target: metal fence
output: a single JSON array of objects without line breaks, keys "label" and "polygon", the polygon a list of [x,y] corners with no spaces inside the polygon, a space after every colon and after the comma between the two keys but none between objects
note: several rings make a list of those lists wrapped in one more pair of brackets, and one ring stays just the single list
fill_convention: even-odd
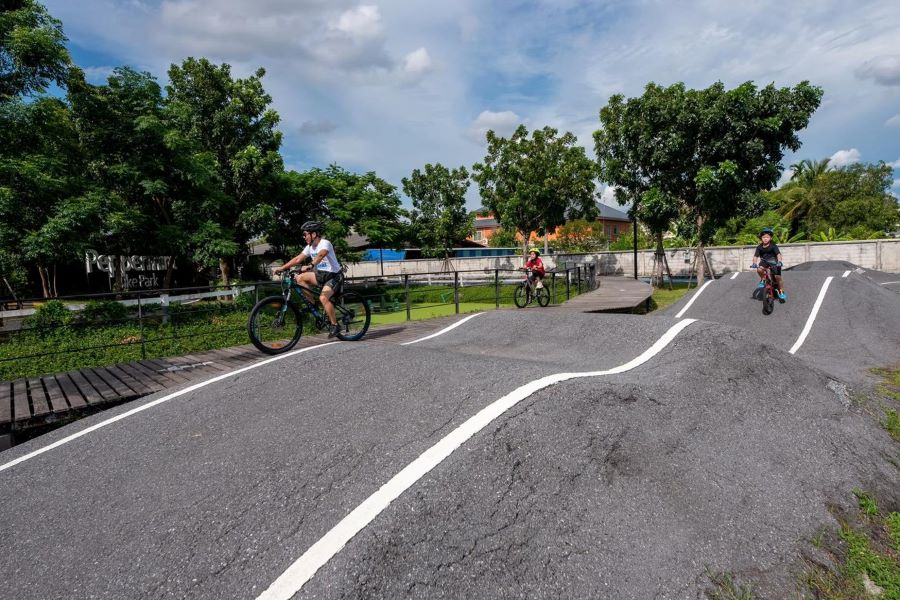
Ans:
[{"label": "metal fence", "polygon": [[[246,343],[246,318],[253,305],[265,296],[281,293],[280,281],[256,281],[232,285],[118,292],[57,298],[66,308],[49,315],[40,307],[47,299],[34,299],[23,304],[33,307],[0,311],[0,380],[14,378],[3,376],[12,362],[66,354],[83,353],[87,361],[102,361],[88,366],[100,366],[109,349],[121,349],[123,361],[183,353],[189,345],[179,343],[196,338],[210,338],[206,349]],[[512,305],[513,290],[525,278],[521,270],[493,269],[494,270],[437,272],[384,277],[348,278],[344,285],[368,299],[373,311],[373,323],[405,321],[443,314],[456,314]],[[597,286],[596,264],[590,263],[547,272],[545,279],[553,303],[560,303]],[[451,305],[453,310],[440,310]]]}]

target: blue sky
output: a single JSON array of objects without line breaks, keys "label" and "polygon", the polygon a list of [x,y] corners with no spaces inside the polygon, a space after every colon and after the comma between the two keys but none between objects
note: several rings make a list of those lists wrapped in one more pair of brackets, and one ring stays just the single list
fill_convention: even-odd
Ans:
[{"label": "blue sky", "polygon": [[[599,127],[598,113],[613,93],[638,96],[647,82],[705,87],[720,79],[730,88],[747,80],[787,87],[806,79],[825,88],[823,103],[801,135],[802,149],[784,160],[785,167],[804,158],[832,158],[835,165],[882,160],[895,166],[895,194],[900,193],[900,6],[896,0],[814,1],[733,3],[720,0],[592,0],[449,0],[363,0],[42,0],[53,15],[62,20],[74,60],[99,84],[115,66],[128,65],[153,73],[164,85],[168,66],[190,55],[232,64],[234,74],[243,77],[262,65],[268,72],[263,81],[281,117],[286,167],[300,170],[336,163],[355,172],[372,170],[399,187],[401,178],[428,162],[470,167],[485,156],[484,133],[489,128],[506,135],[522,122],[530,129],[548,125],[575,133],[593,158],[591,133]],[[469,203],[472,209],[480,204],[473,188]],[[604,200],[614,204],[607,189]]]}]

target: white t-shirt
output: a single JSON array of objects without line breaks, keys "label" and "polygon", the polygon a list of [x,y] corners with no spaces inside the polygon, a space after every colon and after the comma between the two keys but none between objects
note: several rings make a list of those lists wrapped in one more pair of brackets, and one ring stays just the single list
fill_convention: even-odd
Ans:
[{"label": "white t-shirt", "polygon": [[333,245],[327,240],[320,238],[316,245],[307,245],[302,252],[312,259],[316,257],[321,250],[327,250],[327,254],[315,267],[317,271],[323,271],[335,273],[342,271],[334,250]]}]

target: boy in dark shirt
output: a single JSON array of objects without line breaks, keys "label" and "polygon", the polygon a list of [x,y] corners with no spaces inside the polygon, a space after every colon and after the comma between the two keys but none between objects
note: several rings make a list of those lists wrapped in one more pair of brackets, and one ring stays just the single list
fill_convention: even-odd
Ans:
[{"label": "boy in dark shirt", "polygon": [[757,288],[765,288],[765,270],[762,263],[767,264],[772,270],[778,288],[777,295],[780,301],[784,302],[787,296],[784,290],[783,278],[781,274],[782,262],[782,256],[779,249],[776,244],[772,243],[773,232],[771,228],[763,228],[759,235],[761,242],[756,248],[751,267],[756,269],[760,279]]}]

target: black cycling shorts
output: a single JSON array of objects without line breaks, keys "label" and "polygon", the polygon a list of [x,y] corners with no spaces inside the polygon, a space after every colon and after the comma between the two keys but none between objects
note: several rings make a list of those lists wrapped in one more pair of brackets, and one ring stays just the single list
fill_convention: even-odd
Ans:
[{"label": "black cycling shorts", "polygon": [[333,272],[317,270],[315,273],[317,284],[320,288],[329,287],[336,291],[340,285],[343,278],[341,272]]}]

